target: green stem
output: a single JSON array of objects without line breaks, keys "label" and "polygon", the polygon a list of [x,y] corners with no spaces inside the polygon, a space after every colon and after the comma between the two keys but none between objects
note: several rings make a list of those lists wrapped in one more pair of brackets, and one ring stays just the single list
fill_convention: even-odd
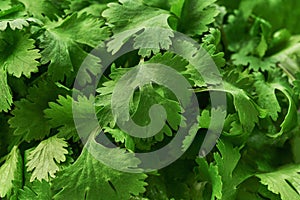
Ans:
[{"label": "green stem", "polygon": [[286,74],[290,79],[292,82],[296,80],[296,79],[292,73],[287,69],[284,67],[279,63],[276,65],[281,68],[284,72],[285,74],[286,72]]},{"label": "green stem", "polygon": [[1,18],[10,14],[21,11],[22,9],[23,11],[23,5],[21,4],[17,4],[19,5],[14,6],[11,8],[6,10],[0,11],[0,18]]}]

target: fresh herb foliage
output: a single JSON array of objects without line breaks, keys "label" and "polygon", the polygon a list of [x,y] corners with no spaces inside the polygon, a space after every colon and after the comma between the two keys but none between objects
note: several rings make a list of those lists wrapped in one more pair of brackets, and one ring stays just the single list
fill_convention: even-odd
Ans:
[{"label": "fresh herb foliage", "polygon": [[[300,86],[300,0],[241,0],[237,1],[217,0],[61,0],[0,0],[0,187],[0,199],[41,200],[53,199],[96,200],[200,200],[265,200],[300,200],[300,124],[298,117]],[[99,145],[95,142],[83,145],[77,132],[72,113],[74,104],[72,96],[74,80],[84,59],[89,56],[89,69],[82,71],[85,79],[80,82],[81,87],[90,84],[98,74],[99,58],[88,53],[109,38],[108,49],[114,53],[121,49],[131,35],[135,48],[140,50],[126,54],[112,63],[101,79],[96,90],[96,96],[79,96],[74,103],[84,123],[89,121],[89,105],[95,105],[98,120],[106,136],[121,149],[131,152],[147,152],[157,150],[171,141],[182,122],[182,109],[179,101],[169,89],[155,84],[148,84],[135,91],[130,104],[130,115],[137,124],[143,126],[149,123],[148,111],[155,103],[164,106],[167,116],[166,123],[157,135],[145,139],[133,137],[119,128],[112,113],[111,104],[112,94],[119,78],[139,63],[158,63],[172,67],[189,81],[199,100],[198,126],[193,126],[191,132],[182,143],[182,151],[186,151],[177,161],[162,169],[149,173],[129,173],[110,168],[93,157],[87,149],[87,145]],[[175,30],[194,39],[209,53],[222,75],[224,88],[216,92],[227,94],[227,110],[223,131],[214,149],[205,158],[199,157],[199,149],[210,123],[215,123],[210,119],[213,112],[223,115],[217,108],[212,108],[209,101],[209,87],[191,63],[180,56],[168,51]],[[137,159],[132,163],[121,158],[117,162],[125,168],[138,165]],[[168,77],[168,74],[152,74],[158,77]],[[186,53],[193,52],[192,47],[187,46]],[[141,68],[140,76],[148,76]],[[143,49],[144,44],[150,44],[151,48]]]}]

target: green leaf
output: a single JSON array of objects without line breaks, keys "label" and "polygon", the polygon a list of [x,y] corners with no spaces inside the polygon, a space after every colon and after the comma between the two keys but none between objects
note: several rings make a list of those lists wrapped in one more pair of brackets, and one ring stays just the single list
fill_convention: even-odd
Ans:
[{"label": "green leaf", "polygon": [[107,8],[107,3],[111,1],[112,0],[104,0],[100,2],[87,0],[69,0],[69,4],[68,5],[69,9],[64,11],[67,13],[65,14],[70,14],[76,12],[83,13],[85,12],[92,15],[96,17],[100,17],[103,10]]},{"label": "green leaf", "polygon": [[216,20],[214,19],[219,13],[219,12],[215,4],[216,0],[185,0],[182,7],[180,18],[178,24],[178,31],[179,31],[192,36],[200,35],[204,32],[208,30],[208,25],[214,22]]},{"label": "green leaf", "polygon": [[275,135],[272,135],[272,137],[277,137],[287,132],[292,130],[294,128],[297,121],[297,108],[294,100],[292,91],[285,87],[279,84],[274,84],[273,86],[284,94],[288,100],[288,104],[289,104],[286,116],[285,116],[284,120],[280,125],[281,129],[279,133]]},{"label": "green leaf", "polygon": [[21,200],[35,199],[40,200],[51,200],[52,198],[52,196],[49,183],[43,180],[42,182],[35,180],[30,187],[26,186],[21,190],[19,190],[19,194],[20,193],[18,198]]},{"label": "green leaf", "polygon": [[50,127],[47,120],[44,116],[43,110],[48,107],[48,102],[53,101],[57,98],[58,94],[64,93],[65,91],[59,88],[53,83],[46,81],[41,81],[36,85],[29,89],[29,93],[26,98],[22,98],[20,101],[16,101],[14,110],[12,111],[13,117],[9,119],[8,123],[10,124],[10,127],[14,129],[14,134],[22,137],[23,140],[30,141],[36,139],[42,139],[50,133]]},{"label": "green leaf", "polygon": [[25,75],[27,78],[31,78],[31,73],[38,72],[37,66],[39,66],[39,62],[37,60],[42,56],[38,52],[40,51],[36,49],[34,45],[35,41],[29,38],[29,35],[25,35],[24,33],[16,31],[9,31],[2,33],[0,31],[0,44],[4,44],[0,46],[0,65],[6,69],[8,73],[17,77],[21,77],[21,75]]},{"label": "green leaf", "polygon": [[83,82],[92,82],[89,73],[91,73],[95,75],[99,73],[99,66],[98,62],[101,61],[96,56],[90,55],[83,49],[82,45],[87,45],[91,47],[95,47],[108,37],[109,32],[108,32],[107,28],[103,27],[104,21],[96,19],[89,15],[83,14],[79,15],[75,13],[63,19],[61,19],[57,22],[55,21],[46,23],[44,27],[46,30],[44,34],[40,38],[41,42],[39,47],[43,48],[41,63],[46,65],[49,61],[48,72],[54,80],[64,80],[65,76],[69,79],[71,75],[76,76],[73,73],[77,72],[84,59],[88,59],[90,64],[82,79]]},{"label": "green leaf", "polygon": [[292,82],[293,80],[293,75],[294,77],[296,73],[300,71],[299,67],[300,47],[300,39],[299,35],[295,35],[290,38],[284,48],[274,54],[273,54],[271,58],[275,60],[278,64],[279,63],[277,66],[283,69],[284,73],[286,73],[291,79]]},{"label": "green leaf", "polygon": [[[142,181],[146,178],[146,174],[128,173],[118,171],[107,166],[102,163],[93,157],[89,152],[87,148],[84,148],[81,154],[74,164],[67,168],[54,179],[53,188],[54,190],[58,191],[54,196],[54,200],[65,199],[71,196],[76,200],[87,199],[97,199],[101,200],[120,199],[129,199],[131,195],[137,195],[145,191],[144,187],[146,183]],[[94,143],[92,144],[96,149],[98,144]],[[123,162],[124,167],[126,167],[127,162]],[[107,159],[110,159],[108,154],[106,155]]]},{"label": "green leaf", "polygon": [[234,105],[239,117],[239,119],[243,127],[247,132],[251,132],[258,121],[260,116],[261,116],[266,112],[262,110],[248,95],[245,91],[229,83],[225,82],[224,83],[225,91],[229,93],[233,96],[233,101]]},{"label": "green leaf", "polygon": [[24,29],[22,28],[27,27],[29,26],[29,22],[33,21],[33,19],[31,18],[24,19],[20,18],[16,18],[18,19],[0,20],[0,31],[4,31],[8,28],[8,24],[9,26],[12,30],[19,29]]},{"label": "green leaf", "polygon": [[253,71],[257,71],[261,70],[264,71],[269,70],[273,67],[274,67],[276,62],[272,59],[270,58],[266,58],[262,59],[251,55],[243,55],[242,53],[232,54],[232,58],[235,65],[249,66],[249,68],[255,70]]},{"label": "green leaf", "polygon": [[2,96],[0,99],[0,111],[4,111],[7,112],[10,108],[13,102],[12,95],[9,87],[7,81],[7,76],[6,71],[0,68],[0,88],[1,88],[0,92]]},{"label": "green leaf", "polygon": [[[267,21],[262,18],[251,15],[251,17],[248,16],[251,12],[248,13],[248,9],[246,12],[239,10],[240,11],[235,11],[234,15],[230,15],[228,19],[228,25],[224,26],[224,31],[226,35],[226,45],[228,45],[228,49],[234,52],[231,57],[235,65],[241,65],[246,66],[255,71],[261,70],[263,71],[268,70],[275,66],[276,61],[270,57],[265,56],[265,54],[269,53],[268,51],[271,46],[269,41],[271,40],[271,24]],[[252,4],[251,2],[248,3]]]},{"label": "green leaf", "polygon": [[[140,86],[138,90],[133,94],[133,99],[130,103],[130,109],[131,113],[127,113],[125,104],[124,100],[120,99],[116,101],[116,103],[120,109],[116,116],[120,118],[121,121],[126,121],[130,118],[139,126],[145,126],[150,124],[150,118],[148,113],[151,107],[156,104],[162,105],[166,113],[166,119],[168,123],[158,124],[156,124],[158,128],[157,133],[154,137],[156,141],[162,141],[164,138],[164,134],[168,136],[172,136],[172,130],[177,130],[180,125],[184,126],[185,123],[181,113],[182,112],[182,108],[172,93],[167,88],[155,86],[151,85],[150,82],[144,86]],[[147,79],[151,76],[155,82],[160,82],[164,83],[166,81],[174,81],[170,76],[168,80],[167,77],[166,71],[162,71],[155,67],[155,68],[148,64],[144,66],[137,66],[133,74],[127,78],[122,80],[123,81],[135,80],[141,82]],[[98,95],[103,99],[99,99],[97,101],[103,100],[101,103],[104,107],[103,102],[107,102],[108,107],[111,111],[110,99],[113,92],[118,81],[118,79],[116,80],[104,82],[104,87],[98,88],[97,91],[102,94]],[[145,134],[153,135],[154,129],[149,128]],[[102,111],[107,111],[105,110],[99,110],[99,114],[103,115],[108,112],[103,113]],[[181,99],[183,104],[185,104],[187,99]],[[117,71],[122,71],[124,68],[118,68]],[[104,99],[104,95],[108,97],[108,99]],[[157,117],[157,121],[154,123],[160,123]],[[158,62],[160,60],[159,55],[157,58]],[[154,121],[151,121],[151,122],[153,126]],[[166,54],[165,58],[169,58]],[[134,84],[137,82],[131,82]],[[96,105],[100,105],[98,102]],[[115,120],[113,117],[111,120]],[[111,124],[115,124],[112,121]],[[123,130],[126,132],[129,130]],[[185,86],[187,90],[187,86]]]},{"label": "green leaf", "polygon": [[36,179],[40,181],[44,179],[49,182],[49,177],[55,178],[55,173],[60,170],[58,165],[62,162],[65,162],[66,160],[65,154],[69,154],[66,148],[68,146],[67,142],[65,142],[63,138],[58,138],[54,136],[42,141],[36,148],[31,151],[28,157],[28,162],[26,163],[27,169],[27,171],[32,171],[31,179],[30,180],[31,182],[35,180]]},{"label": "green leaf", "polygon": [[229,15],[228,17],[228,21],[224,26],[224,30],[226,37],[227,48],[231,51],[237,52],[237,51],[241,50],[244,45],[245,40],[249,46],[249,38],[247,30],[247,22],[245,18],[243,17],[243,13],[238,11],[236,9],[234,13]]},{"label": "green leaf", "polygon": [[6,7],[4,4],[4,6],[0,6],[1,7],[0,16],[0,31],[4,31],[8,29],[9,28],[12,30],[23,29],[24,27],[28,27],[31,22],[38,23],[39,23],[39,20],[36,19],[31,17],[26,16],[26,12],[24,12],[24,6],[20,4],[16,4],[11,6]]},{"label": "green leaf", "polygon": [[265,81],[262,74],[256,74],[257,80],[255,86],[257,90],[258,96],[259,97],[258,102],[260,106],[268,111],[268,115],[275,121],[278,117],[278,113],[282,110],[279,104],[277,97],[275,93],[276,90],[281,91],[288,100],[288,109],[283,121],[280,125],[281,128],[278,134],[273,135],[269,134],[269,136],[273,137],[277,137],[291,130],[295,127],[297,116],[297,109],[296,104],[294,98],[293,91],[287,80],[283,78],[279,70],[275,70],[269,78],[269,80]]},{"label": "green leaf", "polygon": [[295,74],[295,80],[293,82],[294,88],[293,89],[296,95],[300,95],[300,73],[299,72]]},{"label": "green leaf", "polygon": [[[64,13],[63,10],[53,3],[53,1],[47,0],[41,0],[37,2],[34,2],[30,0],[18,0],[25,5],[25,10],[31,15],[32,15],[37,18],[42,19],[46,16],[51,19],[57,19],[57,17],[62,15]],[[61,2],[63,1],[56,1],[56,3]]]},{"label": "green leaf", "polygon": [[[44,110],[45,115],[49,120],[51,127],[58,129],[58,136],[68,139],[72,137],[74,141],[78,141],[79,139],[77,131],[75,124],[74,125],[73,109],[76,109],[76,113],[80,116],[76,116],[81,119],[81,124],[83,128],[89,121],[93,115],[91,112],[91,107],[93,104],[94,98],[78,97],[79,98],[75,101],[72,97],[68,96],[67,97],[59,96],[57,103],[53,102],[50,102],[49,105],[50,108]],[[79,124],[76,125],[80,126]]]},{"label": "green leaf", "polygon": [[10,4],[12,3],[8,0],[3,0],[5,1],[1,1],[0,6],[1,10],[0,8],[1,11],[4,10],[8,9],[12,6]]},{"label": "green leaf", "polygon": [[[296,26],[296,22],[294,19],[298,18],[299,14],[298,9],[294,9],[294,8],[298,8],[300,6],[299,1],[295,0],[286,0],[284,6],[283,6],[281,0],[269,0],[263,1],[265,0],[255,1],[255,6],[252,13],[260,16],[271,23],[273,27],[271,28],[274,30],[278,30],[282,28],[286,28],[292,32],[293,33],[300,33],[300,29]],[[278,10],[279,15],[274,15],[274,10]],[[245,9],[249,9],[249,7],[245,7]]]},{"label": "green leaf", "polygon": [[204,158],[200,158],[196,159],[196,161],[199,166],[196,169],[197,178],[202,181],[208,182],[212,188],[211,200],[220,199],[222,199],[222,187],[223,185],[221,177],[219,174],[218,169],[219,168],[211,163],[209,166],[207,162]]},{"label": "green leaf", "polygon": [[[12,193],[13,188],[16,187],[21,184],[23,177],[23,163],[21,155],[19,150],[17,146],[14,146],[10,153],[8,154],[5,162],[0,168],[0,178],[1,176],[0,183],[0,197],[2,198],[7,197],[9,198]],[[17,181],[15,182],[12,181]]]},{"label": "green leaf", "polygon": [[124,144],[126,148],[132,151],[136,150],[135,149],[135,146],[137,142],[129,135],[118,128],[113,128],[105,127],[103,128],[105,133],[109,133],[114,138],[115,142],[119,143],[120,142]]},{"label": "green leaf", "polygon": [[275,94],[275,89],[277,88],[271,87],[273,86],[269,84],[264,82],[263,75],[261,74],[257,74],[257,80],[255,83],[256,90],[258,94],[258,103],[260,106],[268,111],[268,115],[274,120],[277,120],[278,116],[278,112],[282,111],[281,110],[279,103]]},{"label": "green leaf", "polygon": [[136,102],[135,101],[136,105],[138,102],[137,109],[133,115],[133,120],[139,125],[144,126],[150,123],[150,119],[148,115],[148,113],[151,107],[156,104],[162,105],[166,111],[167,115],[167,119],[166,119],[169,125],[168,127],[167,123],[162,129],[162,133],[164,133],[169,136],[171,136],[172,131],[170,130],[177,130],[181,123],[181,107],[179,103],[171,99],[170,99],[163,95],[159,94],[157,90],[156,90],[150,86],[148,87],[146,86],[141,89],[140,94],[139,100]]},{"label": "green leaf", "polygon": [[[87,138],[92,127],[88,127],[85,125],[91,121],[89,120],[94,120],[95,113],[94,112],[94,104],[95,98],[92,96],[88,97],[82,96],[78,96],[76,100],[69,96],[65,97],[59,96],[57,100],[57,103],[53,102],[49,102],[49,108],[44,109],[45,117],[49,119],[49,123],[52,128],[58,128],[58,137],[63,137],[67,139],[73,138],[73,141],[78,141],[84,135],[79,136],[77,130],[80,129],[81,131],[86,133]],[[103,127],[103,121],[99,118],[99,122]],[[76,127],[74,121],[74,116],[77,120]],[[101,108],[96,107],[96,112],[102,112],[97,110]],[[104,119],[107,116],[103,116]]]},{"label": "green leaf", "polygon": [[222,200],[228,200],[235,199],[234,197],[236,196],[237,190],[237,186],[246,179],[252,175],[251,173],[250,173],[245,169],[238,165],[241,158],[240,149],[236,147],[234,147],[229,143],[225,141],[220,141],[217,143],[217,147],[220,153],[214,153],[214,158],[216,165],[218,168],[219,174],[222,178],[223,187],[222,188]]},{"label": "green leaf", "polygon": [[[187,150],[194,140],[199,129],[209,129],[209,131],[207,134],[206,143],[209,144],[215,144],[216,140],[215,136],[209,137],[211,135],[220,134],[215,131],[219,131],[219,126],[220,128],[219,122],[223,121],[227,113],[223,110],[219,108],[212,108],[211,111],[204,109],[198,117],[198,119],[197,117],[198,123],[191,127],[188,136],[185,137],[182,147],[184,152]],[[211,115],[215,116],[213,120],[214,123],[212,123]],[[204,145],[203,148],[205,149]]]},{"label": "green leaf", "polygon": [[149,59],[151,60],[146,61],[146,63],[157,63],[165,65],[171,67],[177,71],[178,72],[184,74],[186,70],[188,63],[186,60],[182,58],[178,55],[174,55],[174,54],[170,52],[166,52],[163,54],[157,54]]},{"label": "green leaf", "polygon": [[190,200],[202,199],[201,197],[204,192],[203,189],[204,184],[196,179],[194,171],[195,164],[196,164],[194,160],[179,159],[167,167],[159,171],[159,174],[153,174],[157,176],[155,183],[152,182],[151,181],[147,191],[152,195],[150,196],[146,196],[150,199],[154,199],[167,200],[159,197],[165,197],[165,189],[166,191],[167,199],[192,199]]},{"label": "green leaf", "polygon": [[219,52],[218,46],[220,45],[221,39],[221,32],[217,29],[213,28],[209,28],[209,33],[205,35],[204,36],[202,40],[203,41],[202,48],[204,48],[211,56],[215,63],[217,67],[223,67],[225,64],[224,54],[223,52]]},{"label": "green leaf", "polygon": [[145,57],[150,56],[151,52],[158,53],[162,49],[168,49],[171,44],[171,37],[173,37],[173,33],[168,24],[168,18],[170,17],[170,13],[164,10],[159,9],[143,5],[143,4],[138,1],[121,1],[120,0],[121,4],[116,3],[112,3],[108,4],[109,8],[102,13],[103,16],[108,19],[109,24],[113,24],[112,27],[114,33],[113,40],[108,43],[108,50],[114,54],[124,45],[129,38],[134,37],[134,47],[139,49],[139,54]]},{"label": "green leaf", "polygon": [[276,194],[280,194],[282,200],[298,200],[300,197],[300,184],[299,186],[300,178],[300,169],[299,165],[291,165],[289,166],[285,166],[275,171],[267,173],[260,174],[256,174],[257,177],[261,179],[261,183],[267,186],[270,191]]},{"label": "green leaf", "polygon": [[56,102],[50,102],[49,104],[49,108],[48,108],[44,110],[45,116],[45,117],[49,119],[49,124],[54,128],[58,128],[58,135],[59,137],[63,137],[67,139],[69,139],[72,137],[76,137],[77,134],[75,125],[73,120],[72,107],[72,97],[68,96],[66,98],[62,96],[59,96],[57,100],[57,104]]}]

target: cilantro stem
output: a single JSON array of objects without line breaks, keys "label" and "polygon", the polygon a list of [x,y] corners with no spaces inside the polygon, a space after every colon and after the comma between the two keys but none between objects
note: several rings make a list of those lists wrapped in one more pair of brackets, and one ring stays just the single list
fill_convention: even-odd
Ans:
[{"label": "cilantro stem", "polygon": [[207,89],[209,88],[198,88],[194,89],[191,89],[196,93],[206,92],[215,91],[222,92],[226,92],[226,90],[222,89],[213,88]]},{"label": "cilantro stem", "polygon": [[8,15],[22,10],[23,9],[23,5],[21,4],[17,4],[19,5],[14,6],[11,8],[6,10],[0,11],[0,18],[1,18]]},{"label": "cilantro stem", "polygon": [[284,72],[290,79],[292,82],[296,80],[296,79],[292,73],[281,64],[279,63],[276,65],[281,68]]}]

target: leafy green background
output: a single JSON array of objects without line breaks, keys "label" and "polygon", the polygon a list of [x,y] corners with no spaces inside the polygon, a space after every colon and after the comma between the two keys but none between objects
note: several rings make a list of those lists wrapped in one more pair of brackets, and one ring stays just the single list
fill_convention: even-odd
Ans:
[{"label": "leafy green background", "polygon": [[[201,199],[240,200],[300,200],[300,141],[298,116],[300,87],[300,27],[298,23],[300,16],[300,2],[296,0],[239,0],[235,1],[219,0],[118,0],[1,0],[0,5],[0,188],[0,199],[52,199],[155,200],[197,200]],[[98,85],[96,96],[79,96],[75,102],[84,123],[88,121],[89,106],[94,104],[99,122],[105,134],[114,144],[130,152],[146,152],[156,150],[167,144],[175,135],[182,118],[181,106],[174,94],[164,87],[154,84],[149,84],[136,90],[130,104],[130,116],[138,125],[147,125],[149,121],[148,112],[151,105],[159,103],[165,107],[168,115],[166,124],[157,135],[144,139],[132,137],[117,126],[111,111],[110,99],[117,81],[133,67],[140,63],[159,63],[172,67],[189,81],[199,100],[198,124],[182,143],[182,151],[187,150],[181,158],[165,168],[149,173],[130,174],[113,169],[96,160],[82,144],[75,127],[72,112],[72,88],[77,73],[84,59],[90,55],[89,68],[82,72],[85,79],[80,82],[81,86],[88,86],[99,73],[98,64],[100,59],[88,53],[109,38],[113,39],[107,44],[110,51],[116,52],[131,38],[138,50],[127,54],[116,60],[105,73]],[[178,31],[194,39],[210,54],[223,77],[224,89],[215,92],[227,94],[227,111],[224,128],[215,148],[204,158],[199,157],[198,152],[210,123],[212,112],[221,114],[219,109],[211,108],[207,84],[189,61],[168,51],[174,31]],[[134,163],[117,161],[126,168]],[[195,49],[187,46],[184,52],[191,53]],[[145,44],[151,45],[151,49],[142,49]]]}]

